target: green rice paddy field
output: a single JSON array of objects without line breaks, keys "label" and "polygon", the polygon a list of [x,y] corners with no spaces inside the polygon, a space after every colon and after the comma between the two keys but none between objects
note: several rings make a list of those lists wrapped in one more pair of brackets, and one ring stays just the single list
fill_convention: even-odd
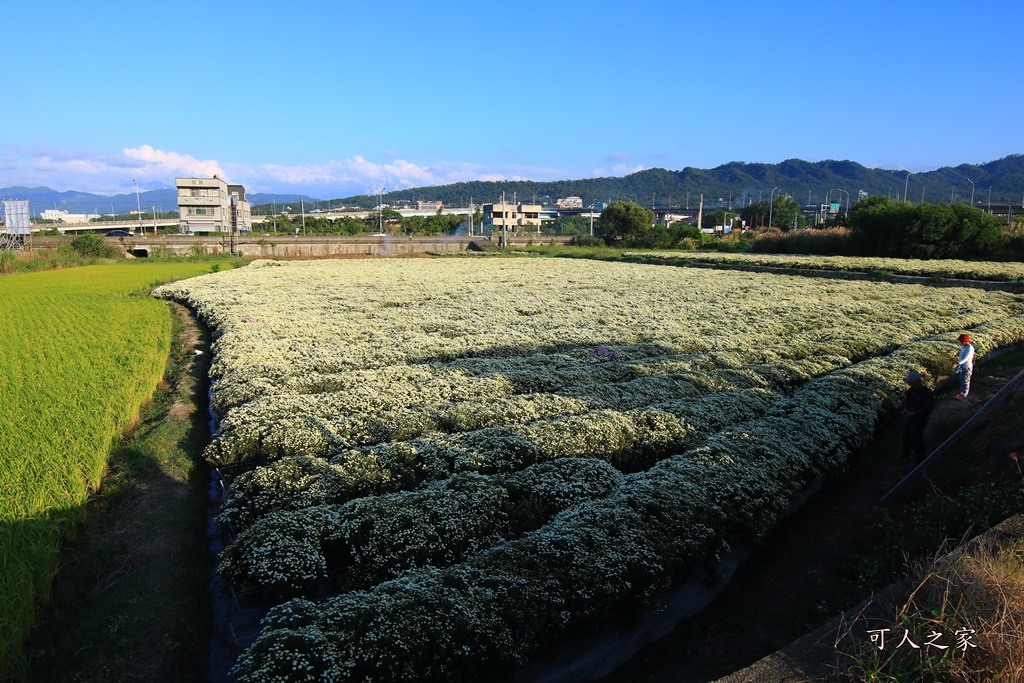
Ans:
[{"label": "green rice paddy field", "polygon": [[57,565],[61,539],[75,528],[90,492],[98,489],[111,446],[138,415],[139,408],[152,394],[164,370],[170,343],[171,317],[167,304],[144,295],[155,285],[212,271],[210,262],[153,262],[103,265],[0,277],[0,680],[14,674],[25,665],[20,644],[33,619],[36,603],[46,600]]}]

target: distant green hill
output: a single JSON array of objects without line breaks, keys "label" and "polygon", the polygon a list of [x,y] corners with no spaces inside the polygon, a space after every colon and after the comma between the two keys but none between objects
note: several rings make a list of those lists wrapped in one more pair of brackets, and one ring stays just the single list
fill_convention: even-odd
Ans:
[{"label": "distant green hill", "polygon": [[[931,202],[950,202],[956,187],[956,201],[970,203],[972,179],[975,184],[974,200],[976,205],[987,206],[990,187],[992,204],[1018,204],[1024,201],[1024,154],[1015,154],[981,165],[966,164],[913,174],[907,179],[907,172],[865,167],[855,162],[830,160],[812,163],[794,158],[778,164],[731,162],[713,169],[685,168],[681,171],[670,171],[658,168],[645,170],[625,176],[544,182],[524,181],[466,182],[442,186],[414,188],[385,193],[385,203],[394,204],[399,201],[440,200],[447,206],[466,206],[471,199],[477,204],[500,200],[503,191],[507,200],[517,199],[552,204],[560,198],[574,195],[582,197],[586,204],[616,200],[631,200],[646,206],[688,205],[694,208],[703,193],[706,205],[731,202],[736,207],[763,199],[768,200],[771,193],[789,195],[802,204],[824,202],[828,193],[836,201],[855,203],[861,190],[873,195],[903,196],[905,185],[911,202]],[[375,195],[361,195],[331,200],[335,204],[372,208],[378,203]]]}]

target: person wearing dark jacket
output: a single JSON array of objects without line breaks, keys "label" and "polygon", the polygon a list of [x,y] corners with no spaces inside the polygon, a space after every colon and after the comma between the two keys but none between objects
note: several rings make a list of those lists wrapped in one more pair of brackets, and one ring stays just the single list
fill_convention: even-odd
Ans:
[{"label": "person wearing dark jacket", "polygon": [[923,433],[933,407],[933,391],[923,384],[921,374],[912,370],[904,380],[909,386],[904,402],[903,409],[904,424],[903,435],[903,456],[907,458],[914,454],[916,464],[922,462],[927,454]]}]

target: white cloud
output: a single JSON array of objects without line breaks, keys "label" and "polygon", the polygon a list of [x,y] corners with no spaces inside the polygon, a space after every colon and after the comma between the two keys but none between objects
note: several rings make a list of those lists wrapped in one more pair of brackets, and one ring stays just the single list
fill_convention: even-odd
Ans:
[{"label": "white cloud", "polygon": [[217,162],[213,160],[199,160],[189,155],[183,155],[178,153],[155,149],[148,145],[143,145],[138,148],[127,148],[122,151],[126,157],[144,162],[149,176],[155,173],[168,173],[174,176],[197,177],[208,177],[217,176],[228,181],[228,178]]},{"label": "white cloud", "polygon": [[528,178],[540,180],[567,177],[567,173],[561,170],[536,167],[491,167],[465,162],[441,162],[430,165],[423,165],[402,159],[393,159],[383,163],[372,162],[358,154],[348,159],[313,165],[291,165],[263,164],[254,166],[225,164],[226,168],[236,176],[247,179],[242,181],[250,192],[291,191],[300,190],[322,197],[339,197],[373,192],[382,187],[390,190],[441,185],[474,180],[491,181]]},{"label": "white cloud", "polygon": [[322,198],[340,197],[373,192],[382,186],[390,190],[441,185],[474,180],[492,181],[529,179],[550,180],[581,176],[562,169],[522,166],[491,166],[459,161],[422,164],[399,158],[389,158],[381,164],[357,155],[339,161],[331,160],[316,164],[290,165],[269,163],[252,164],[212,159],[200,159],[188,154],[142,145],[121,150],[120,154],[91,150],[70,150],[42,147],[0,147],[0,187],[17,185],[34,186],[43,185],[60,190],[76,190],[104,194],[119,193],[134,189],[133,179],[145,190],[172,186],[175,176],[216,176],[245,185],[248,192],[300,192]]},{"label": "white cloud", "polygon": [[145,164],[127,157],[96,150],[68,150],[43,146],[5,147],[0,154],[0,186],[38,186],[43,185],[62,190],[71,189],[99,193],[118,193],[134,187],[132,178],[144,179]]},{"label": "white cloud", "polygon": [[639,165],[630,167],[625,164],[618,164],[612,168],[613,174],[618,175],[627,175],[645,170],[645,165]]},{"label": "white cloud", "polygon": [[639,165],[631,167],[624,164],[617,164],[610,169],[598,168],[594,168],[591,173],[591,177],[599,177],[622,176],[645,170],[645,166]]}]

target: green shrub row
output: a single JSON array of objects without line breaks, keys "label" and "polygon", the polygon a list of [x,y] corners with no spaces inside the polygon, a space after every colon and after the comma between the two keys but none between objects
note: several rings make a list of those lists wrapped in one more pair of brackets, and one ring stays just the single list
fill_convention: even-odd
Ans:
[{"label": "green shrub row", "polygon": [[[458,364],[459,381],[413,369],[406,378],[395,375],[392,382],[345,382],[348,388],[315,395],[266,395],[231,409],[219,424],[217,436],[205,452],[206,459],[219,466],[235,466],[298,454],[329,457],[331,451],[391,441],[405,441],[435,432],[465,432],[501,425],[525,423],[600,410],[640,408],[659,401],[702,395],[736,386],[784,386],[798,376],[804,379],[830,371],[852,354],[820,354],[801,360],[759,360],[774,354],[752,351],[741,353],[720,353],[702,357],[670,355],[637,360],[545,367],[505,360],[506,370],[494,366],[494,359],[477,359],[472,365]],[[234,395],[238,382],[226,388],[219,382],[215,394]],[[412,397],[407,388],[411,377],[415,377],[417,393]],[[482,373],[482,377],[462,377],[461,372]]]},{"label": "green shrub row", "polygon": [[338,577],[338,586],[373,585],[420,566],[446,567],[504,540],[538,528],[563,509],[607,495],[622,475],[602,460],[569,458],[535,465],[508,476],[490,476],[462,472],[442,481],[429,483],[419,489],[357,499],[340,506],[322,505],[295,511],[281,511],[261,518],[240,534],[221,556],[218,571],[236,590],[260,589],[281,597],[307,594],[312,585],[328,577]]},{"label": "green shrub row", "polygon": [[472,471],[486,474],[513,473],[540,462],[579,457],[605,459],[620,470],[640,470],[670,453],[679,451],[706,435],[718,419],[735,421],[764,411],[776,395],[764,388],[720,392],[692,400],[670,400],[645,408],[622,412],[606,410],[556,420],[493,428],[458,434],[433,436],[344,451],[330,460],[307,456],[291,456],[241,474],[233,480],[219,520],[239,533],[263,515],[280,510],[293,510],[324,504],[342,504],[354,498],[416,488],[424,481],[443,480],[457,472]]}]

